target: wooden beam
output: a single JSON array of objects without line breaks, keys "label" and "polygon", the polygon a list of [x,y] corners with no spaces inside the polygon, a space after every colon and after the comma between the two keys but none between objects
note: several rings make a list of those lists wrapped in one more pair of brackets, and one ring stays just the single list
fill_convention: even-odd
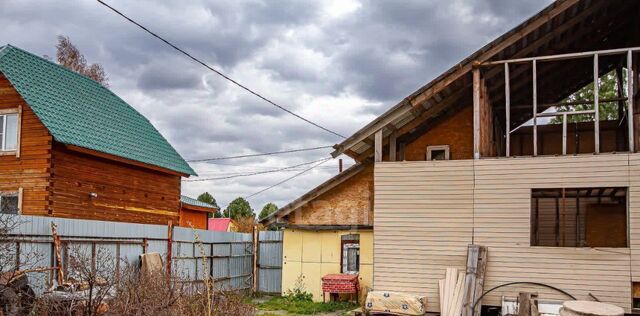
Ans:
[{"label": "wooden beam", "polygon": [[378,130],[375,134],[374,158],[375,163],[376,162],[381,162],[383,157],[382,149],[383,145],[382,129]]},{"label": "wooden beam", "polygon": [[473,71],[473,141],[474,155],[474,159],[480,159],[480,101],[480,87],[481,84],[480,69],[476,67]]},{"label": "wooden beam", "polygon": [[392,162],[396,161],[397,149],[397,133],[395,130],[389,137],[389,161],[393,161]]}]

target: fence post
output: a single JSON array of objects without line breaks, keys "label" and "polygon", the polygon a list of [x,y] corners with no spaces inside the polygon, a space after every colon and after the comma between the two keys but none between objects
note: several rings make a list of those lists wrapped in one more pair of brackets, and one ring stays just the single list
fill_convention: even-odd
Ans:
[{"label": "fence post", "polygon": [[258,275],[257,276],[258,271],[257,266],[258,268],[258,262],[259,258],[258,257],[259,237],[259,233],[257,227],[257,225],[254,225],[253,228],[252,238],[253,254],[253,267],[252,274],[253,272],[252,283],[252,292],[256,293],[257,289]]},{"label": "fence post", "polygon": [[167,274],[170,278],[171,274],[172,258],[172,249],[173,229],[173,223],[170,219],[168,222],[168,229],[167,236],[168,234],[167,241],[167,264],[166,271],[167,269]]}]

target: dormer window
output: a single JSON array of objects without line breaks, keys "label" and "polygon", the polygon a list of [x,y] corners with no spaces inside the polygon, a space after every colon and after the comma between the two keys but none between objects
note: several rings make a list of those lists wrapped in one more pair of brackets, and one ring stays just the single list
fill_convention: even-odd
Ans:
[{"label": "dormer window", "polygon": [[0,114],[0,152],[9,152],[17,150],[18,136],[18,113],[7,113],[5,114]]}]

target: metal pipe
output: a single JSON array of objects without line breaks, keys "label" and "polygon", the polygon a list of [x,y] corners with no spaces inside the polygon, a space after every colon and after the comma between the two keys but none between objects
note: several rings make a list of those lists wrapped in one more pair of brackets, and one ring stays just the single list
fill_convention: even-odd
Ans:
[{"label": "metal pipe", "polygon": [[532,61],[548,61],[569,59],[576,58],[585,58],[593,56],[597,54],[604,56],[607,55],[611,55],[622,54],[631,51],[640,51],[640,47],[632,47],[628,48],[624,48],[606,50],[572,53],[551,55],[532,57],[511,59],[506,60],[492,61],[485,62],[480,64],[480,66],[488,66],[501,64],[508,63],[522,63]]},{"label": "metal pipe", "polygon": [[509,64],[505,62],[504,66],[505,78],[505,115],[506,145],[505,156],[508,157],[510,156],[510,135],[511,131],[510,122],[510,83]]},{"label": "metal pipe", "polygon": [[533,71],[533,108],[533,156],[537,156],[537,100],[537,62],[535,59],[532,61]]},{"label": "metal pipe", "polygon": [[628,133],[629,151],[631,153],[635,152],[634,144],[634,136],[633,115],[634,117],[633,90],[634,79],[633,68],[633,51],[628,49],[627,56],[627,95],[628,101],[627,108]]},{"label": "metal pipe", "polygon": [[594,140],[595,152],[596,154],[600,152],[600,141],[599,106],[599,55],[594,53],[593,62],[594,89],[593,91],[594,97]]}]

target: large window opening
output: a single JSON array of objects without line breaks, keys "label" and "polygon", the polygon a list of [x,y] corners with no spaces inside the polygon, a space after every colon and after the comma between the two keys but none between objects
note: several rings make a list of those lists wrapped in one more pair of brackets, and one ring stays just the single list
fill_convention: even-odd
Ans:
[{"label": "large window opening", "polygon": [[621,187],[602,187],[598,188],[569,188],[531,189],[531,246],[562,247],[628,247],[627,206],[627,188]]}]

